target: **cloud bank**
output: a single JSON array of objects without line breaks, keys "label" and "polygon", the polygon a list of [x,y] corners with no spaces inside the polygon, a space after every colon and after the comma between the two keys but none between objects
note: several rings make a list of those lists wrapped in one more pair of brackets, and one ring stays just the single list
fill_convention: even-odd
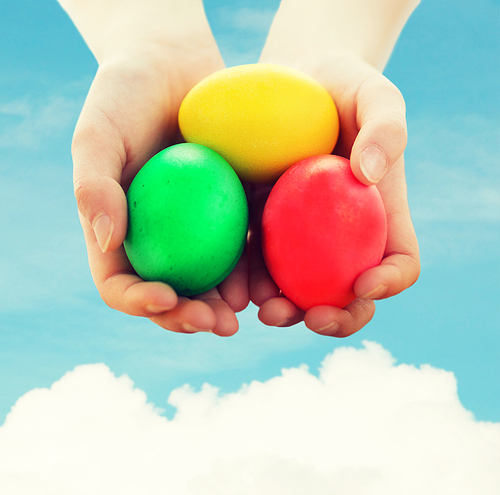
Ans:
[{"label": "cloud bank", "polygon": [[251,382],[234,393],[225,394],[207,383],[197,392],[186,385],[171,392],[167,402],[178,410],[169,421],[126,376],[117,377],[103,364],[78,366],[47,389],[33,389],[18,400],[0,430],[0,492],[9,494],[92,495],[107,494],[244,495],[248,494],[275,495],[368,495],[435,494],[444,495],[497,494],[500,488],[500,424],[479,422],[459,402],[454,374],[427,365],[420,367],[397,363],[387,350],[375,342],[365,342],[362,349],[340,347],[325,358],[317,377],[305,366],[283,370],[281,375],[264,382]]}]

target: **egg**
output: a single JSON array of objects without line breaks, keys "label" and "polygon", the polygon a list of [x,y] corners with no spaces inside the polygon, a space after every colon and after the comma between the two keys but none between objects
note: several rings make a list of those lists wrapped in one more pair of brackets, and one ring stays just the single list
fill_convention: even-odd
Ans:
[{"label": "egg", "polygon": [[338,113],[334,102],[326,89],[309,76],[291,68],[273,64],[248,64],[228,68],[214,73],[197,84],[185,97],[180,107],[178,117],[180,130],[186,141],[207,146],[222,155],[230,164],[242,180],[258,183],[272,183],[291,165],[309,156],[331,153],[335,146],[339,131]]},{"label": "egg", "polygon": [[265,204],[262,220],[262,245],[265,262],[271,276],[286,297],[305,311],[314,306],[327,305],[343,308],[355,299],[353,288],[356,278],[364,271],[380,264],[385,250],[387,235],[387,224],[385,208],[376,186],[367,186],[358,181],[353,174],[348,160],[337,156],[325,155],[305,159],[287,170],[274,185]]},{"label": "egg", "polygon": [[183,143],[169,147],[152,157],[139,171],[127,191],[128,215],[128,227],[124,247],[131,264],[140,277],[148,281],[162,281],[174,288],[178,295],[189,296],[205,292],[219,284],[233,269],[242,254],[246,241],[248,226],[248,205],[243,187],[237,175],[227,161],[214,151],[197,144]]}]

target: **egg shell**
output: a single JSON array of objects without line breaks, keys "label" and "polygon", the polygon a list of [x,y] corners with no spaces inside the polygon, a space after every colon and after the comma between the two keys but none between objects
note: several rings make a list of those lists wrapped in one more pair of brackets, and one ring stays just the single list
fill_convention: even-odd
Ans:
[{"label": "egg shell", "polygon": [[314,306],[327,305],[343,308],[355,299],[353,285],[357,277],[366,270],[380,264],[384,253],[387,237],[387,225],[386,214],[382,199],[376,187],[364,185],[356,179],[351,170],[349,161],[338,156],[327,155],[308,158],[291,167],[276,183],[271,191],[265,206],[262,221],[262,246],[266,265],[271,276],[286,297],[304,311]]},{"label": "egg shell", "polygon": [[184,98],[179,111],[179,126],[185,140],[207,146],[222,155],[234,168],[242,180],[258,183],[272,183],[291,165],[307,157],[332,152],[338,138],[339,124],[337,109],[331,97],[324,87],[307,75],[294,69],[274,64],[249,64],[227,68],[210,75],[195,86]]},{"label": "egg shell", "polygon": [[127,193],[128,211],[128,229],[124,244],[126,253],[132,265],[140,277],[149,281],[162,281],[173,287],[179,295],[188,296],[204,292],[218,285],[232,270],[242,254],[246,241],[248,226],[248,205],[243,187],[235,172],[225,160],[215,152],[201,145],[182,143],[163,150],[150,159],[136,175]]}]

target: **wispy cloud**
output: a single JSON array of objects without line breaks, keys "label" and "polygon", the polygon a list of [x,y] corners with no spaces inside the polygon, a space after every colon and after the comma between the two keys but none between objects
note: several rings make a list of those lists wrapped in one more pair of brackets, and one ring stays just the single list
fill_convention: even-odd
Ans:
[{"label": "wispy cloud", "polygon": [[408,152],[407,168],[414,200],[413,217],[425,220],[450,221],[500,221],[500,138],[499,122],[472,115],[452,118],[448,120],[432,118],[410,122],[410,142]]},{"label": "wispy cloud", "polygon": [[393,357],[378,344],[364,341],[364,349],[339,348],[325,358],[317,377],[304,366],[283,370],[282,374],[264,382],[253,382],[234,393],[225,394],[207,383],[197,392],[186,385],[173,391],[167,401],[178,410],[172,420],[167,420],[126,375],[116,378],[104,364],[79,366],[46,389],[33,389],[18,400],[0,431],[0,487],[4,493],[100,493],[125,495],[134,493],[219,494],[280,494],[383,493],[387,495],[438,493],[494,495],[499,490],[500,424],[478,422],[459,402],[454,374],[428,366],[397,365]]},{"label": "wispy cloud", "polygon": [[35,149],[49,137],[57,136],[61,131],[71,129],[76,121],[81,105],[81,98],[73,98],[63,95],[52,95],[42,99],[33,100],[26,98],[0,103],[0,148],[8,148],[19,147]]},{"label": "wispy cloud", "polygon": [[14,116],[27,117],[31,114],[31,108],[29,104],[25,98],[21,100],[16,100],[1,104],[0,105],[0,115],[6,116],[10,115]]},{"label": "wispy cloud", "polygon": [[48,301],[59,301],[62,307],[64,302],[72,299],[85,286],[91,286],[84,242],[78,219],[76,204],[73,194],[70,150],[60,150],[52,146],[51,152],[44,153],[31,152],[16,161],[15,154],[7,159],[4,152],[0,165],[0,211],[9,213],[0,217],[0,229],[7,240],[0,248],[0,314],[4,312],[35,309],[45,306]]},{"label": "wispy cloud", "polygon": [[497,252],[497,246],[500,241],[500,144],[499,140],[500,128],[498,120],[474,115],[467,115],[444,118],[429,115],[425,119],[409,120],[409,143],[406,155],[406,166],[408,179],[410,204],[422,248],[423,262],[450,260],[459,261],[485,259],[491,259],[492,254]]}]

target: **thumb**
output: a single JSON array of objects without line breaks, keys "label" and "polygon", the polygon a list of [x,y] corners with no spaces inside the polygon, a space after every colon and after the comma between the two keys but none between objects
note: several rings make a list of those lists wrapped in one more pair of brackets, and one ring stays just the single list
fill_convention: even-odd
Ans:
[{"label": "thumb", "polygon": [[406,112],[404,99],[399,90],[379,72],[366,79],[362,84],[357,94],[357,119],[359,130],[351,151],[351,165],[354,175],[363,183],[369,185],[378,183],[391,167],[402,155],[407,144]]},{"label": "thumb", "polygon": [[121,246],[125,237],[127,228],[127,203],[125,193],[120,184],[125,153],[120,153],[119,149],[123,147],[118,139],[114,139],[104,128],[96,129],[95,123],[87,128],[82,118],[75,131],[72,149],[74,168],[74,191],[81,220],[88,222],[94,232],[95,238],[102,252],[110,252]]},{"label": "thumb", "polygon": [[90,224],[102,253],[113,251],[122,245],[127,229],[127,204],[124,191],[118,183],[110,177],[85,177],[75,181],[75,194],[80,215]]}]

